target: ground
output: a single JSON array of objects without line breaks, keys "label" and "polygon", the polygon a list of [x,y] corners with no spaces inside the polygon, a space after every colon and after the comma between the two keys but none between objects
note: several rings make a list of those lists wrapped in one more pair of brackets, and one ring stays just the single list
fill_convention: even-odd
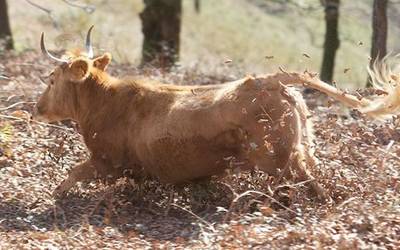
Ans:
[{"label": "ground", "polygon": [[[297,184],[287,181],[278,185],[272,184],[269,177],[257,172],[249,173],[230,173],[224,178],[179,187],[163,185],[151,180],[140,186],[126,177],[111,185],[96,182],[78,185],[64,198],[56,199],[50,194],[65,177],[71,167],[89,156],[73,122],[49,125],[29,120],[34,101],[45,86],[40,83],[39,78],[47,73],[51,63],[35,52],[25,52],[18,55],[8,54],[1,57],[0,102],[0,240],[2,249],[22,249],[39,248],[43,249],[96,248],[130,248],[134,249],[161,248],[218,249],[222,248],[287,249],[321,248],[344,249],[398,249],[400,241],[400,132],[398,119],[384,122],[374,121],[354,111],[349,111],[321,94],[315,93],[306,95],[315,125],[316,155],[321,163],[310,171],[326,189],[333,199],[332,203],[319,203],[301,183]],[[173,73],[158,72],[153,70],[139,70],[129,65],[115,65],[109,70],[115,75],[140,73],[182,84],[215,83],[230,79],[219,75],[209,76],[193,71],[177,70]]]}]

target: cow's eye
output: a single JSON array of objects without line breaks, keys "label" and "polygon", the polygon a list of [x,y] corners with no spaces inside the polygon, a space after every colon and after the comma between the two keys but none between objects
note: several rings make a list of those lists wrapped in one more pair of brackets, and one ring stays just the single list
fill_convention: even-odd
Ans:
[{"label": "cow's eye", "polygon": [[50,85],[54,85],[54,80],[50,79]]}]

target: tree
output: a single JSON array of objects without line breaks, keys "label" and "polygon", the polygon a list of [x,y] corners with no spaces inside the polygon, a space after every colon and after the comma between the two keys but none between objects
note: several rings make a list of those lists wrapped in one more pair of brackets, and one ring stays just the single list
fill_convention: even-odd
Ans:
[{"label": "tree", "polygon": [[329,0],[323,1],[325,9],[326,30],[325,37],[324,48],[322,65],[321,70],[321,80],[332,83],[333,79],[336,52],[340,45],[340,42],[338,32],[339,8],[340,4],[340,0]]},{"label": "tree", "polygon": [[181,21],[182,4],[181,0],[144,0],[145,7],[140,16],[142,23],[142,30],[144,37],[142,52],[142,64],[150,63],[154,63],[167,68],[173,65],[179,58],[180,39]]},{"label": "tree", "polygon": [[0,0],[0,36],[1,48],[3,48],[7,50],[10,50],[14,48],[11,30],[9,22],[8,11],[6,0]]},{"label": "tree", "polygon": [[[374,0],[373,5],[372,29],[373,29],[372,35],[371,58],[370,64],[372,65],[375,61],[380,60],[387,55],[387,39],[388,27],[387,12],[387,8],[388,0]],[[370,77],[367,81],[367,87],[372,86]]]},{"label": "tree", "polygon": [[196,13],[200,13],[200,0],[194,0],[194,6]]}]

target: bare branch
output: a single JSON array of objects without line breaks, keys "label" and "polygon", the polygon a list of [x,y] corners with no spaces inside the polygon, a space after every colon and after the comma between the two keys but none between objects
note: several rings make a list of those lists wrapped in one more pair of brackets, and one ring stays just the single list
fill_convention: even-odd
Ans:
[{"label": "bare branch", "polygon": [[52,10],[46,8],[33,2],[29,0],[26,0],[26,2],[27,2],[33,6],[45,12],[49,15],[51,15],[52,11]]},{"label": "bare branch", "polygon": [[52,21],[53,22],[53,26],[57,29],[59,28],[59,24],[56,19],[55,19],[53,15],[53,11],[35,3],[30,0],[24,0],[28,3],[36,8],[37,8],[42,11],[46,13]]},{"label": "bare branch", "polygon": [[[307,4],[301,1],[293,0],[275,0],[275,2],[282,4],[289,4],[294,6],[302,10],[307,11],[313,11],[322,9],[320,4]],[[325,4],[325,0],[320,0],[321,4],[323,5]]]},{"label": "bare branch", "polygon": [[58,125],[41,122],[34,120],[30,119],[26,119],[10,115],[4,115],[0,114],[0,118],[6,119],[19,121],[26,122],[32,122],[39,125],[44,127],[48,127],[55,128],[61,130],[75,133],[76,132],[72,129],[67,127],[59,126]]},{"label": "bare branch", "polygon": [[37,102],[30,102],[20,101],[22,102],[17,102],[9,106],[2,108],[0,108],[0,111],[5,111],[11,109],[12,109],[20,105],[29,104],[34,104]]},{"label": "bare branch", "polygon": [[93,13],[96,9],[97,8],[93,5],[86,4],[80,3],[76,3],[75,1],[71,0],[61,0],[65,3],[73,7],[79,8],[90,14]]}]

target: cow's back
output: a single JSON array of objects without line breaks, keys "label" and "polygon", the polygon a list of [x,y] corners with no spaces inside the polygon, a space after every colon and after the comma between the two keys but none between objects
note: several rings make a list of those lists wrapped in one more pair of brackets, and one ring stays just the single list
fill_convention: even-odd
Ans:
[{"label": "cow's back", "polygon": [[[133,142],[138,157],[146,172],[168,182],[179,182],[208,176],[220,173],[231,164],[233,158],[237,166],[248,167],[247,153],[252,142],[248,141],[250,137],[249,133],[258,136],[261,141],[265,134],[265,126],[260,122],[264,113],[268,112],[271,119],[278,120],[282,114],[282,102],[288,103],[287,97],[282,96],[282,90],[280,85],[269,85],[256,79],[249,78],[217,86],[194,88],[189,91],[174,92],[173,102],[166,108],[158,108],[159,112],[150,113],[140,124],[141,128]],[[274,164],[274,159],[272,155],[269,163]]]}]

